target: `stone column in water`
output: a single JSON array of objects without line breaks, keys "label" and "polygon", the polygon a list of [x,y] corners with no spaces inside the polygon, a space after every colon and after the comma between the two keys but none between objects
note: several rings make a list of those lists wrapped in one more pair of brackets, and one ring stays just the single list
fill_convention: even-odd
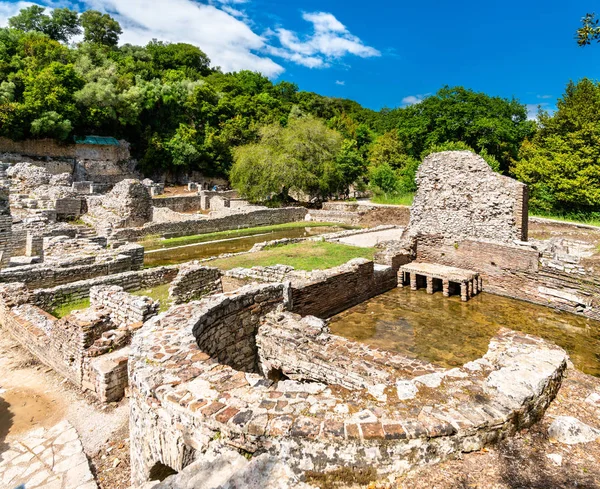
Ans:
[{"label": "stone column in water", "polygon": [[433,278],[431,277],[426,277],[426,290],[428,294],[432,294],[434,293]]},{"label": "stone column in water", "polygon": [[461,300],[464,302],[468,301],[469,296],[468,295],[468,289],[467,282],[461,282],[460,287],[461,296]]},{"label": "stone column in water", "polygon": [[411,290],[417,290],[417,274],[412,272],[410,274],[410,282]]},{"label": "stone column in water", "polygon": [[448,280],[443,280],[442,285],[443,283],[443,295],[444,297],[448,297],[450,296],[450,292],[449,290],[450,284]]}]

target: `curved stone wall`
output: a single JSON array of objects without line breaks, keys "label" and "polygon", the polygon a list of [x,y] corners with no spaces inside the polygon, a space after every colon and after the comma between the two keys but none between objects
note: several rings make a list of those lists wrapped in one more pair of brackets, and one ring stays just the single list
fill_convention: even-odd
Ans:
[{"label": "curved stone wall", "polygon": [[[331,335],[324,322],[279,311],[271,312],[284,288],[280,285],[247,286],[232,294],[222,294],[203,301],[178,306],[146,323],[134,338],[129,365],[131,392],[131,466],[134,485],[146,481],[151,468],[159,462],[178,471],[200,457],[210,444],[218,443],[254,454],[269,453],[277,456],[295,471],[332,469],[343,466],[376,466],[381,474],[404,471],[412,465],[437,462],[453,453],[476,450],[533,423],[543,412],[557,392],[568,359],[564,351],[537,338],[503,330],[491,341],[489,351],[483,358],[459,368],[444,370],[394,354],[375,350]],[[252,343],[251,334],[244,329],[244,318],[261,319],[254,341],[258,344],[256,363],[277,381],[257,373],[238,370],[203,350],[214,348],[205,332],[226,331],[227,336],[236,331],[247,338],[238,344],[239,350]]]}]

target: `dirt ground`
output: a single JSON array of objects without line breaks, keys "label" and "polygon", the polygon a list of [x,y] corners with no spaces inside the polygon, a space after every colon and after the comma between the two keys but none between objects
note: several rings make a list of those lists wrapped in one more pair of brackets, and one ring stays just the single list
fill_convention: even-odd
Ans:
[{"label": "dirt ground", "polygon": [[0,328],[0,453],[5,448],[7,443],[18,438],[26,432],[41,426],[49,428],[66,418],[77,430],[94,473],[101,489],[124,489],[129,487],[128,400],[106,406],[101,405],[91,396],[83,394],[75,387],[56,374],[53,370],[40,363],[11,338],[7,332]]}]

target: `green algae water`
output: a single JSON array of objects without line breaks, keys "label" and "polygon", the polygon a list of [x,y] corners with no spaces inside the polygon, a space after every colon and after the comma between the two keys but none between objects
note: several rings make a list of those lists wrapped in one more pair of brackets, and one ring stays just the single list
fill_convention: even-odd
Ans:
[{"label": "green algae water", "polygon": [[199,259],[208,258],[226,253],[236,253],[250,250],[254,244],[278,239],[306,237],[313,236],[340,231],[345,228],[334,226],[328,226],[312,227],[308,226],[306,227],[287,229],[265,233],[257,235],[240,237],[203,243],[199,243],[185,246],[154,250],[145,254],[144,263],[145,267],[150,267],[177,264],[192,260]]},{"label": "green algae water", "polygon": [[565,349],[576,367],[584,373],[600,377],[600,322],[541,306],[490,294],[482,293],[465,303],[456,296],[445,298],[439,293],[428,295],[424,289],[413,291],[406,287],[392,290],[345,311],[331,318],[330,325],[332,333],[382,349],[394,351],[448,368],[455,367],[479,358],[486,353],[490,340],[501,326],[541,337],[553,342]]}]

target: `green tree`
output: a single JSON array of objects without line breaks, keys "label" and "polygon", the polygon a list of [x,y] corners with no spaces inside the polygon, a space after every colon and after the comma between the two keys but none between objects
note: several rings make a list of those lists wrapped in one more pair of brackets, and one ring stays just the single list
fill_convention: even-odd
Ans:
[{"label": "green tree", "polygon": [[302,193],[312,198],[323,199],[335,192],[339,186],[339,171],[337,167],[337,157],[342,145],[342,138],[340,134],[328,128],[319,120],[310,116],[290,119],[286,128],[276,124],[263,127],[260,132],[260,142],[239,147],[234,152],[234,163],[230,173],[230,179],[233,186],[243,195],[254,201],[263,201],[274,196],[287,200],[291,193]]},{"label": "green tree", "polygon": [[399,188],[399,180],[397,175],[393,168],[387,163],[383,163],[381,164],[370,168],[369,175],[369,180],[371,188],[375,193],[393,194],[398,192]]},{"label": "green tree", "polygon": [[33,5],[20,10],[19,14],[9,19],[8,22],[10,27],[19,30],[26,32],[33,31],[42,32],[55,41],[68,42],[70,38],[81,33],[81,28],[77,12],[67,8],[54,8],[49,16],[45,13],[46,9],[37,5]]},{"label": "green tree", "polygon": [[595,13],[587,13],[581,20],[582,25],[577,31],[576,35],[577,41],[579,46],[583,46],[590,45],[592,41],[600,42],[600,30],[599,21],[597,18]]},{"label": "green tree", "polygon": [[485,149],[487,153],[495,158],[500,164],[502,171],[507,171],[511,162],[516,159],[522,141],[536,132],[535,122],[527,120],[526,107],[514,99],[510,100],[491,96],[460,87],[444,87],[434,95],[426,98],[420,103],[401,109],[390,111],[386,114],[387,125],[398,129],[400,139],[404,142],[407,153],[418,159],[424,150],[434,145],[449,142],[462,142],[479,152]]},{"label": "green tree", "polygon": [[80,20],[84,33],[84,41],[87,42],[113,47],[117,46],[119,37],[122,32],[120,24],[109,15],[93,10],[88,10],[81,14]]},{"label": "green tree", "polygon": [[600,211],[600,85],[588,79],[583,79],[577,83],[569,82],[564,94],[557,104],[558,111],[552,116],[542,112],[539,117],[540,130],[532,139],[524,142],[521,148],[519,161],[514,165],[513,172],[518,179],[528,184],[530,188],[530,205],[534,210],[550,212],[587,213]]}]

